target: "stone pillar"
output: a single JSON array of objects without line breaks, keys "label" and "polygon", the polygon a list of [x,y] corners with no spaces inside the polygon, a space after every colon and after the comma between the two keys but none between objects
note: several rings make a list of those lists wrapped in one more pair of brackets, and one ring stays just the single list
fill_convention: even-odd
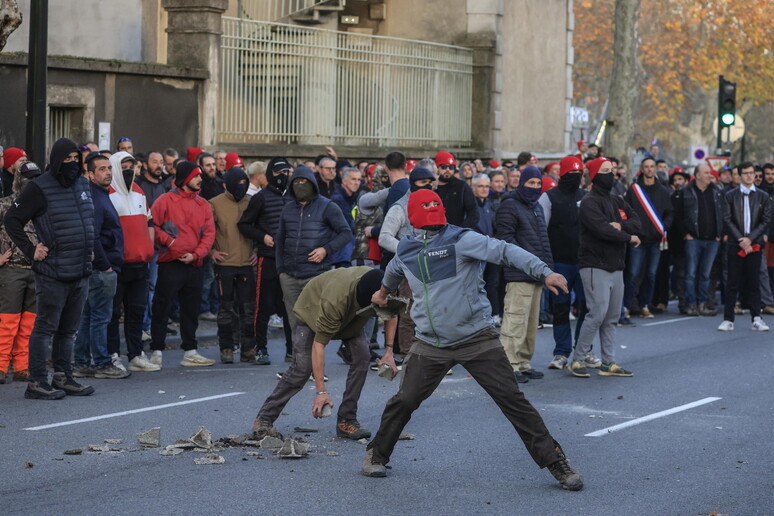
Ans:
[{"label": "stone pillar", "polygon": [[162,0],[162,6],[167,12],[168,19],[167,34],[167,64],[190,68],[199,68],[208,70],[210,75],[206,81],[200,94],[199,119],[199,142],[191,142],[192,146],[213,147],[217,142],[217,127],[220,67],[220,49],[222,29],[221,17],[228,6],[228,0]]}]

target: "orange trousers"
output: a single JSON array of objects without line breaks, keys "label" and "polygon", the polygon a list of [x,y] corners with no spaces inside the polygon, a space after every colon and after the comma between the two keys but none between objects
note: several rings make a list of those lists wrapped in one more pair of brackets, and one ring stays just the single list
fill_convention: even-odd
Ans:
[{"label": "orange trousers", "polygon": [[7,372],[11,363],[15,372],[23,371],[28,369],[29,346],[29,338],[35,322],[36,313],[34,274],[30,269],[5,265],[0,268],[0,371]]}]

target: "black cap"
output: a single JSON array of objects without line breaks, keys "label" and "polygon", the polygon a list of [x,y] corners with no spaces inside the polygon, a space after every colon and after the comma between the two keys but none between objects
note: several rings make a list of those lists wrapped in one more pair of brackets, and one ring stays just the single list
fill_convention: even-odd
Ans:
[{"label": "black cap", "polygon": [[279,157],[274,157],[269,161],[267,168],[270,172],[275,173],[282,172],[280,171],[288,170],[292,168],[289,162],[285,158]]},{"label": "black cap", "polygon": [[33,162],[26,162],[20,167],[19,173],[23,178],[28,179],[33,179],[37,177],[42,173],[38,166]]},{"label": "black cap", "polygon": [[87,155],[84,160],[85,163],[89,163],[92,159],[99,157],[101,158],[105,158],[103,154],[99,151],[92,151],[87,154]]}]

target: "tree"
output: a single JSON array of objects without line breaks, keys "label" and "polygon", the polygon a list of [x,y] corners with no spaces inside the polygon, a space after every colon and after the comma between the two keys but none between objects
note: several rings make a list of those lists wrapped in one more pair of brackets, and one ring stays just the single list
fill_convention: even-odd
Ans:
[{"label": "tree", "polygon": [[18,7],[17,0],[0,0],[0,52],[4,48],[10,35],[22,22],[22,14]]},{"label": "tree", "polygon": [[607,129],[608,133],[606,143],[607,152],[614,156],[618,156],[628,164],[629,151],[634,134],[634,108],[638,101],[637,78],[638,52],[639,42],[639,22],[640,0],[616,0],[615,11],[615,17],[614,52],[612,70],[612,78],[609,88],[609,111],[607,117]]}]

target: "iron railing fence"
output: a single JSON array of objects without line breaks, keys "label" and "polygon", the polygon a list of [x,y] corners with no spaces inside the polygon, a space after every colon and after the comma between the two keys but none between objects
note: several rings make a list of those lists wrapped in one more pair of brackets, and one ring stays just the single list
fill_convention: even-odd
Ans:
[{"label": "iron railing fence", "polygon": [[328,144],[366,146],[448,147],[469,146],[471,139],[472,87],[473,78],[472,51],[466,48],[404,39],[375,36],[224,17],[223,22],[218,140],[225,143],[275,143]]}]

